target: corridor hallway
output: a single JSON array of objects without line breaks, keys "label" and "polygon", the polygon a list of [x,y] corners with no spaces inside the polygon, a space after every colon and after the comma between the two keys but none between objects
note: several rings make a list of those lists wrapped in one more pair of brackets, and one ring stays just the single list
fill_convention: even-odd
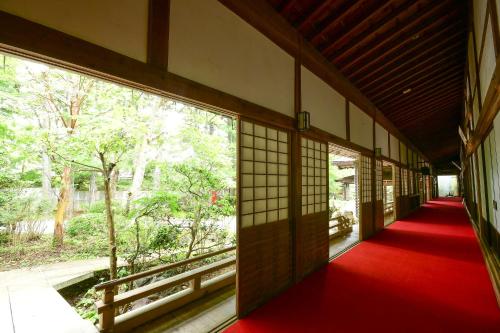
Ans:
[{"label": "corridor hallway", "polygon": [[292,332],[468,332],[500,332],[500,313],[479,245],[460,199],[437,199],[422,206],[417,212],[393,224],[374,237],[362,243],[252,313],[229,328],[225,333]]}]

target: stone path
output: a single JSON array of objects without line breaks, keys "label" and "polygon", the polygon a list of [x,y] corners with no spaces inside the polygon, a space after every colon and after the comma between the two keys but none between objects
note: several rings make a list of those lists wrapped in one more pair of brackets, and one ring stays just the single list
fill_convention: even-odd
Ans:
[{"label": "stone path", "polygon": [[58,290],[92,277],[95,271],[103,270],[109,267],[107,258],[90,259],[44,265],[31,268],[13,270],[0,273],[0,333],[29,333],[33,332],[46,333],[93,333],[97,332],[96,328],[88,321],[82,319],[56,290]]}]

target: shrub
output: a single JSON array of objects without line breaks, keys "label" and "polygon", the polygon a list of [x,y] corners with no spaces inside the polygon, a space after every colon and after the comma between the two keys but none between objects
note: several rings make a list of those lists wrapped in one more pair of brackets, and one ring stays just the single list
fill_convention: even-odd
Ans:
[{"label": "shrub", "polygon": [[75,217],[68,221],[68,225],[66,229],[67,234],[71,237],[83,237],[97,236],[101,237],[106,235],[106,215],[102,213],[91,212],[89,213],[83,214]]}]

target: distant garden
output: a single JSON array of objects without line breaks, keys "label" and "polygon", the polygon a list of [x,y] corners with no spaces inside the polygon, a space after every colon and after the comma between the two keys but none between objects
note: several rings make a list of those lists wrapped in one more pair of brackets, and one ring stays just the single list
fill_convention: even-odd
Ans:
[{"label": "distant garden", "polygon": [[[102,257],[110,257],[110,278],[132,273],[159,263],[176,261],[235,244],[235,225],[236,127],[233,119],[165,98],[40,64],[0,55],[0,271],[57,261]],[[118,257],[127,263],[122,270],[117,267]]]}]

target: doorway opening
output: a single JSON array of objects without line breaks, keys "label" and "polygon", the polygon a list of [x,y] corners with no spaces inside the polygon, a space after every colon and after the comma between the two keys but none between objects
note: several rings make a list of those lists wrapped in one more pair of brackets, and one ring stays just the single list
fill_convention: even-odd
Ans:
[{"label": "doorway opening", "polygon": [[438,189],[439,197],[454,197],[459,196],[458,179],[456,175],[440,175],[437,180],[438,184]]},{"label": "doorway opening", "polygon": [[[164,328],[174,325],[182,330],[201,325],[215,325],[213,318],[230,318],[235,315],[236,187],[236,118],[224,114],[67,70],[7,55],[0,55],[0,261],[7,264],[0,267],[0,280],[20,267],[32,267],[33,274],[22,278],[28,282],[39,280],[41,275],[57,276],[46,286],[57,290],[81,317],[92,324],[117,321],[126,328],[146,322],[145,307],[152,311],[163,311],[163,317],[155,325]],[[100,302],[110,289],[121,300],[115,311],[104,311]],[[42,299],[55,293],[43,293],[31,299]],[[78,318],[70,311],[69,318]],[[163,286],[151,289],[151,284]],[[179,322],[180,314],[186,321]]]},{"label": "doorway opening", "polygon": [[383,196],[384,222],[384,226],[388,225],[395,221],[395,203],[394,180],[394,164],[384,161],[383,162]]},{"label": "doorway opening", "polygon": [[331,143],[329,145],[329,221],[330,257],[333,257],[346,249],[359,242],[359,204],[359,153]]}]

